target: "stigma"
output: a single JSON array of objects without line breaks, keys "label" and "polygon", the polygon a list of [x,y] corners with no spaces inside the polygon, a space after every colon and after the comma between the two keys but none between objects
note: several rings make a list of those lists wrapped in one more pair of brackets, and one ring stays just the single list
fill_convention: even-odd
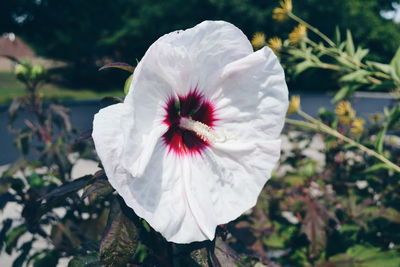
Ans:
[{"label": "stigma", "polygon": [[179,126],[180,128],[194,132],[197,136],[205,142],[214,143],[218,142],[222,142],[226,139],[222,136],[222,138],[214,129],[207,125],[201,122],[191,119],[193,118],[187,117],[181,117],[180,119]]}]

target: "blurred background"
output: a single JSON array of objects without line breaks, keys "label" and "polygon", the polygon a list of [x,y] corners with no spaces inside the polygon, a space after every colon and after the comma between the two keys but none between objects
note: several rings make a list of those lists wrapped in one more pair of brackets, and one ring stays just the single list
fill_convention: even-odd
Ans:
[{"label": "blurred background", "polygon": [[[45,85],[40,88],[44,99],[70,100],[97,99],[106,96],[121,96],[125,80],[130,75],[121,71],[110,70],[99,72],[99,67],[111,62],[125,62],[135,66],[149,46],[159,37],[174,30],[189,28],[204,20],[225,20],[237,26],[251,39],[255,32],[264,32],[267,37],[277,36],[284,39],[297,23],[293,21],[278,23],[272,19],[272,11],[277,5],[279,1],[265,0],[190,0],[186,1],[176,0],[165,1],[155,0],[105,0],[91,1],[69,0],[65,1],[43,0],[4,0],[1,5],[0,14],[0,55],[12,56],[20,59],[29,57],[34,62],[44,65],[49,74]],[[370,49],[368,60],[388,61],[394,54],[400,41],[400,13],[398,1],[384,0],[338,0],[328,2],[313,0],[296,1],[296,14],[332,37],[336,26],[343,32],[347,29],[351,29],[355,43]],[[300,75],[293,77],[288,76],[289,88],[302,94],[308,93],[309,98],[303,98],[314,106],[310,111],[316,112],[321,105],[330,106],[330,100],[320,96],[338,90],[338,78],[328,71],[319,69],[309,69]],[[8,163],[16,158],[17,153],[12,146],[11,136],[5,130],[5,112],[7,103],[11,103],[12,99],[24,94],[24,85],[18,81],[12,72],[15,64],[7,58],[0,57],[0,100],[1,136],[0,147],[11,152],[0,157],[0,163]],[[83,111],[71,112],[77,128],[83,130],[89,130],[92,116],[99,107],[85,102]],[[379,99],[378,107],[388,102]],[[363,109],[372,108],[366,101]],[[80,104],[68,102],[77,109]]]},{"label": "blurred background", "polygon": [[[64,1],[44,0],[4,0],[1,5],[0,14],[0,32],[2,36],[0,44],[0,54],[11,54],[21,58],[25,56],[47,61],[48,66],[53,67],[55,89],[73,89],[82,92],[81,96],[73,93],[72,98],[89,97],[87,90],[96,92],[116,90],[122,86],[125,73],[113,72],[98,73],[98,68],[106,63],[120,61],[135,65],[141,58],[148,47],[159,37],[174,30],[189,28],[204,20],[225,20],[239,27],[250,39],[255,32],[262,31],[269,37],[276,36],[283,38],[295,27],[295,22],[277,23],[272,20],[272,11],[279,1],[267,0],[172,0],[168,1],[152,0],[145,1],[137,0],[106,0],[90,1],[68,0]],[[296,14],[332,37],[337,25],[341,30],[350,29],[356,43],[371,50],[369,55],[370,59],[387,61],[392,57],[400,41],[400,17],[398,1],[384,0],[340,0],[332,1],[302,0],[296,2]],[[17,84],[13,84],[7,74],[10,65],[1,59],[1,96],[0,101],[4,102],[7,97],[3,95],[6,90],[10,95],[16,94],[19,88]],[[295,87],[302,90],[312,90],[323,91],[335,89],[334,82],[327,83],[324,76],[319,79],[307,80],[307,87],[300,79]],[[69,97],[65,93],[59,93],[63,97]]]}]

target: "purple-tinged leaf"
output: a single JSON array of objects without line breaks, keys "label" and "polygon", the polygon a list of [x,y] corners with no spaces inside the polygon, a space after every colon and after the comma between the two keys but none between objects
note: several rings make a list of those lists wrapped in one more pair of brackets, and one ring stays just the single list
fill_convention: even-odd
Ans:
[{"label": "purple-tinged leaf", "polygon": [[326,241],[327,237],[326,232],[329,219],[334,219],[331,214],[315,201],[309,200],[307,204],[306,215],[302,223],[301,230],[307,237],[310,243],[310,248],[309,252],[311,257],[314,258],[318,257],[321,252],[322,252],[326,245]]},{"label": "purple-tinged leaf", "polygon": [[85,187],[89,182],[91,180],[94,178],[92,175],[87,175],[80,178],[67,183],[65,183],[51,191],[39,199],[42,200],[46,200],[48,201],[53,198],[60,197],[73,193]]},{"label": "purple-tinged leaf", "polygon": [[102,264],[106,266],[125,266],[134,254],[138,246],[139,233],[134,223],[124,215],[118,202],[116,200],[112,203],[108,220],[100,245],[100,256]]},{"label": "purple-tinged leaf", "polygon": [[224,267],[235,267],[241,264],[240,259],[240,258],[238,254],[221,239],[223,238],[217,237],[216,236],[214,251],[210,253],[210,259],[213,264],[213,266]]},{"label": "purple-tinged leaf", "polygon": [[102,97],[101,102],[105,104],[111,103],[112,104],[118,103],[122,103],[123,101],[123,100],[117,97],[116,97],[107,96],[103,98]]},{"label": "purple-tinged leaf", "polygon": [[110,63],[103,66],[99,69],[99,71],[110,68],[116,68],[124,70],[132,73],[133,72],[135,68],[132,66],[126,63],[120,62],[116,62],[114,63]]},{"label": "purple-tinged leaf", "polygon": [[49,109],[56,115],[60,117],[66,129],[68,133],[69,132],[72,130],[72,126],[69,115],[69,109],[59,105],[58,105],[53,104],[49,106]]},{"label": "purple-tinged leaf", "polygon": [[91,202],[100,197],[106,196],[113,192],[114,190],[108,181],[109,180],[103,179],[97,179],[94,183],[87,187],[82,196],[82,199],[84,199],[88,196]]}]

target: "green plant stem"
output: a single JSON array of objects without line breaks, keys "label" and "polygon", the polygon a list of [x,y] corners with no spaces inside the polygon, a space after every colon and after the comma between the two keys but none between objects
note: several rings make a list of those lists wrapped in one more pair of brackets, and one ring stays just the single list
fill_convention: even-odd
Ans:
[{"label": "green plant stem", "polygon": [[361,68],[368,69],[368,66],[362,63],[363,62],[358,62],[341,51],[335,46],[333,48],[337,50],[336,52],[332,52],[326,49],[325,46],[322,46],[316,43],[307,37],[306,39],[305,37],[305,41],[316,49],[335,59],[337,58],[335,57],[341,57],[348,61],[350,63],[356,66]]},{"label": "green plant stem", "polygon": [[[346,60],[355,65],[364,69],[368,69],[367,65],[361,62],[358,62],[341,51],[337,52],[337,54],[331,52],[327,50],[308,38],[306,38],[306,41],[315,48],[321,51],[334,58],[338,57],[337,56],[345,58]],[[288,16],[299,23],[302,24],[312,31],[320,37],[332,47],[337,49],[336,44],[328,37],[324,34],[317,28],[311,25],[302,19],[291,12],[288,12]],[[382,72],[374,72],[374,76],[375,75],[384,79],[391,80],[392,78],[391,76],[386,74]],[[370,76],[368,80],[375,84],[380,84],[381,82],[380,80]],[[343,68],[337,67],[333,67],[329,66],[326,68],[335,70],[340,70]],[[336,66],[336,65],[329,64],[329,65]],[[323,65],[322,68],[325,68]]]},{"label": "green plant stem", "polygon": [[286,119],[286,123],[288,123],[297,126],[309,128],[318,131],[328,134],[355,146],[366,153],[378,159],[383,162],[396,171],[400,173],[400,166],[399,166],[392,162],[382,155],[371,149],[370,149],[359,143],[333,129],[320,121],[309,115],[301,110],[299,109],[298,114],[307,120],[312,122],[310,122],[290,119]]},{"label": "green plant stem", "polygon": [[330,45],[330,46],[335,47],[335,43],[328,37],[320,31],[315,27],[311,25],[297,16],[291,12],[288,12],[288,16],[299,23],[302,24],[319,36],[326,42]]},{"label": "green plant stem", "polygon": [[327,63],[319,63],[320,67],[324,69],[328,69],[333,70],[340,71],[342,68],[336,65]]}]

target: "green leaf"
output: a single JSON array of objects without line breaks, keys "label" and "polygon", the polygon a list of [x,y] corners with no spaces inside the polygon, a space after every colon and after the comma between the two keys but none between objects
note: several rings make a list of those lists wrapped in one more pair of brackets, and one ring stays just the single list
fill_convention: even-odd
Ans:
[{"label": "green leaf", "polygon": [[400,256],[395,250],[387,251],[381,251],[379,248],[366,245],[357,245],[349,248],[346,253],[338,254],[329,258],[329,260],[317,265],[322,266],[343,267],[341,266],[350,267],[398,267],[400,264]]},{"label": "green leaf", "polygon": [[24,243],[19,250],[22,250],[21,254],[15,259],[12,265],[12,267],[22,267],[24,262],[25,262],[26,257],[28,256],[30,251],[32,247],[32,241],[31,241]]},{"label": "green leaf", "polygon": [[59,258],[59,252],[56,250],[52,250],[54,251],[48,251],[45,253],[36,258],[34,262],[33,267],[52,266],[57,266],[57,265]]},{"label": "green leaf", "polygon": [[378,153],[382,153],[383,149],[384,140],[386,133],[387,129],[385,126],[378,134],[374,144],[375,148]]},{"label": "green leaf", "polygon": [[393,68],[395,73],[396,74],[398,79],[400,80],[400,47],[399,47],[396,52],[390,63],[390,64]]},{"label": "green leaf", "polygon": [[308,61],[304,61],[296,65],[294,69],[294,74],[297,75],[301,74],[303,72],[308,69],[316,66],[313,62],[306,60]]},{"label": "green leaf", "polygon": [[360,85],[344,85],[336,94],[332,100],[332,103],[335,103],[341,100],[349,97]]},{"label": "green leaf", "polygon": [[392,129],[396,123],[398,123],[400,119],[400,105],[396,105],[391,111],[390,109],[389,116],[389,120],[387,126],[388,129]]},{"label": "green leaf", "polygon": [[391,74],[393,69],[393,67],[391,65],[387,64],[383,64],[378,62],[370,61],[366,61],[366,64],[375,71],[379,71],[387,74]]},{"label": "green leaf", "polygon": [[366,77],[367,77],[371,74],[368,71],[360,69],[350,73],[341,77],[339,81],[344,82],[356,82],[365,83],[367,82]]},{"label": "green leaf", "polygon": [[296,187],[299,186],[303,185],[307,180],[307,178],[306,176],[296,175],[289,175],[284,177],[283,182],[284,182],[290,186]]},{"label": "green leaf", "polygon": [[275,249],[279,248],[284,249],[285,247],[285,242],[286,240],[281,236],[277,233],[274,233],[267,238],[263,239],[263,243],[269,247],[275,248]]},{"label": "green leaf", "polygon": [[41,176],[40,176],[35,172],[33,172],[30,176],[29,174],[27,181],[28,179],[28,184],[32,187],[42,187],[44,184],[44,182]]},{"label": "green leaf", "polygon": [[124,94],[127,95],[129,91],[130,86],[133,79],[133,73],[132,76],[131,74],[125,82],[124,87]]},{"label": "green leaf", "polygon": [[380,216],[388,220],[389,221],[399,224],[400,222],[400,212],[393,208],[386,208],[382,210],[381,211]]},{"label": "green leaf", "polygon": [[335,42],[338,46],[341,42],[341,35],[339,27],[336,25],[335,30]]},{"label": "green leaf", "polygon": [[357,65],[354,63],[348,60],[348,56],[347,58],[344,53],[342,56],[334,58],[339,62],[337,63],[340,63],[344,67],[352,70],[357,69],[358,69]]},{"label": "green leaf", "polygon": [[100,68],[99,71],[110,68],[116,68],[124,70],[132,73],[133,72],[135,68],[132,66],[126,63],[120,62],[117,62],[113,63],[107,64]]},{"label": "green leaf", "polygon": [[357,62],[361,62],[364,57],[369,53],[369,49],[364,49],[360,47],[358,47],[355,53],[354,58]]},{"label": "green leaf", "polygon": [[353,41],[351,32],[352,31],[348,30],[346,32],[346,51],[349,56],[354,56],[355,50]]},{"label": "green leaf", "polygon": [[19,239],[27,230],[27,226],[24,224],[14,228],[7,234],[5,242],[6,246],[6,251],[9,255],[12,251],[15,246],[16,246]]},{"label": "green leaf", "polygon": [[380,170],[385,170],[392,169],[391,167],[384,163],[378,163],[364,170],[363,173],[370,173]]},{"label": "green leaf", "polygon": [[370,267],[382,266],[389,267],[396,267],[400,266],[400,256],[395,250],[389,251],[382,252],[379,248],[375,247],[370,247],[361,245],[357,245],[350,248],[345,253],[358,261],[362,263],[357,266]]},{"label": "green leaf", "polygon": [[56,197],[60,197],[77,191],[85,187],[88,183],[93,177],[92,175],[86,175],[71,182],[65,183],[43,196],[40,200],[49,200]]},{"label": "green leaf", "polygon": [[100,257],[103,264],[107,266],[119,266],[127,264],[129,260],[134,254],[138,247],[139,241],[138,242],[139,236],[138,231],[134,223],[124,215],[118,202],[115,200],[112,204],[108,220],[100,245]]},{"label": "green leaf", "polygon": [[99,259],[99,257],[97,253],[91,253],[83,256],[77,257],[76,257],[70,260],[68,264],[68,267],[85,267],[93,265],[94,266],[100,266]]}]

